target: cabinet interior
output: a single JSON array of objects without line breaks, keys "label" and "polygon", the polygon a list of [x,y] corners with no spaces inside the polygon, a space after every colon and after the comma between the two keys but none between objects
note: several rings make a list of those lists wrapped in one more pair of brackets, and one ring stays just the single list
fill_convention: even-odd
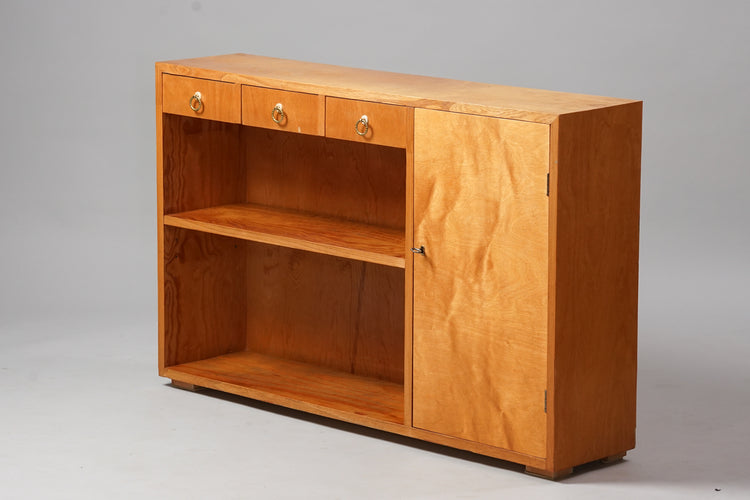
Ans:
[{"label": "cabinet interior", "polygon": [[164,365],[168,369],[395,423],[404,423],[404,359],[406,150],[181,116],[163,114],[164,278]]}]

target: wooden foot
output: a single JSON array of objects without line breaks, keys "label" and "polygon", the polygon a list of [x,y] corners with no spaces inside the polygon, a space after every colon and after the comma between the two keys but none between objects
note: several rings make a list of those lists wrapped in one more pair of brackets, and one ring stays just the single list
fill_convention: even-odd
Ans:
[{"label": "wooden foot", "polygon": [[601,462],[605,464],[609,464],[614,463],[620,461],[626,456],[626,452],[622,452],[622,453],[617,454],[606,457],[602,459],[601,458]]},{"label": "wooden foot", "polygon": [[200,391],[201,387],[188,383],[179,381],[172,379],[171,383],[171,385],[180,389],[191,391],[194,392]]},{"label": "wooden foot", "polygon": [[525,472],[530,475],[546,479],[553,480],[557,480],[562,479],[568,476],[573,472],[573,468],[570,468],[557,471],[549,471],[528,466],[526,466]]}]

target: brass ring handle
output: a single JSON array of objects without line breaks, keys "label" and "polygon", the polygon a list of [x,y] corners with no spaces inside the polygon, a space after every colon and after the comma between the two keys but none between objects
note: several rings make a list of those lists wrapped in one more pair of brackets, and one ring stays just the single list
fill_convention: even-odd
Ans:
[{"label": "brass ring handle", "polygon": [[[203,107],[202,100],[202,96],[200,92],[196,91],[194,95],[190,98],[189,103],[191,109],[195,112],[199,112],[202,108]],[[198,103],[195,106],[194,103]]]},{"label": "brass ring handle", "polygon": [[[366,135],[369,129],[369,124],[367,115],[362,115],[362,116],[355,124],[355,131],[358,135],[362,136]],[[360,131],[360,124],[364,125],[364,129]]]},{"label": "brass ring handle", "polygon": [[277,103],[272,110],[271,116],[273,121],[278,124],[281,124],[285,117],[285,113],[284,113],[282,103]]}]

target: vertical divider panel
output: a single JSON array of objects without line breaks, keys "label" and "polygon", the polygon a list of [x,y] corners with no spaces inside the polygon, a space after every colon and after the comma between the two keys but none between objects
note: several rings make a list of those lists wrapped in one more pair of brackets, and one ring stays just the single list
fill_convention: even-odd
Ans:
[{"label": "vertical divider panel", "polygon": [[404,365],[404,426],[412,426],[412,395],[413,337],[413,274],[414,254],[409,250],[414,244],[414,154],[414,108],[409,108],[406,117],[406,180],[405,227],[405,290],[404,294],[405,306],[404,336],[405,340]]}]

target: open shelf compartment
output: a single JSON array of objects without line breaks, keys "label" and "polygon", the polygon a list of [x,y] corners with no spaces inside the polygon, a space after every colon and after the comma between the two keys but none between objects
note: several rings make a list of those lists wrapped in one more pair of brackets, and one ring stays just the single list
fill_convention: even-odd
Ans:
[{"label": "open shelf compartment", "polygon": [[405,268],[405,191],[406,153],[404,149],[252,127],[168,114],[164,114],[163,220],[165,225],[190,229],[401,268]]},{"label": "open shelf compartment", "polygon": [[160,346],[160,374],[178,380],[351,421],[404,422],[406,150],[168,114],[163,114],[163,328]]},{"label": "open shelf compartment", "polygon": [[394,423],[403,423],[404,409],[404,391],[402,385],[382,380],[354,375],[313,365],[251,352],[237,352],[203,360],[169,367],[165,374],[172,378],[272,403],[325,415],[332,414],[351,414]]},{"label": "open shelf compartment", "polygon": [[163,375],[201,386],[219,389],[290,407],[351,420],[363,417],[389,422],[404,423],[404,269],[165,225],[165,255],[164,338],[162,346]]}]

